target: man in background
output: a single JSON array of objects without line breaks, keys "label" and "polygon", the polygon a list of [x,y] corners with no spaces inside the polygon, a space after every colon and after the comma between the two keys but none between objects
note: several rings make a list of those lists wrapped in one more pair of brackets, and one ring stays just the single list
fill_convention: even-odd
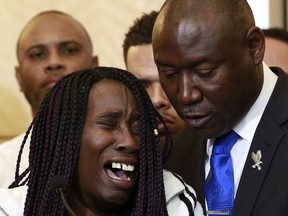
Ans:
[{"label": "man in background", "polygon": [[[98,60],[97,56],[93,56],[92,42],[85,28],[79,22],[69,15],[58,11],[45,11],[33,17],[25,26],[21,32],[17,44],[17,57],[19,65],[15,67],[16,77],[20,87],[31,107],[32,115],[34,118],[40,108],[40,104],[47,93],[63,76],[80,69],[98,66]],[[23,134],[7,142],[0,145],[0,187],[7,187],[13,180],[13,176],[15,172],[15,167],[19,149],[24,136]],[[28,149],[24,149],[23,158],[24,164],[28,164]],[[21,167],[24,170],[27,166]]]},{"label": "man in background", "polygon": [[276,66],[281,67],[287,74],[288,72],[288,33],[286,30],[278,28],[271,28],[269,29],[263,29],[262,31],[264,32],[265,38],[265,46],[264,62],[269,66]]},{"label": "man in background", "polygon": [[[172,152],[168,160],[165,165],[165,168],[169,170],[177,173],[182,176],[185,181],[189,184],[192,180],[191,171],[192,164],[191,163],[191,149],[193,144],[200,141],[200,139],[195,137],[191,131],[192,130],[183,129],[187,127],[185,122],[179,117],[162,88],[160,82],[157,68],[154,62],[152,46],[152,31],[158,12],[153,11],[148,14],[145,14],[135,20],[133,24],[126,33],[123,45],[123,50],[124,58],[127,70],[133,74],[142,82],[148,93],[154,106],[163,118],[173,138],[174,143]],[[159,123],[158,128],[162,140],[165,134],[161,133],[165,127]],[[181,138],[181,140],[177,141]]]}]

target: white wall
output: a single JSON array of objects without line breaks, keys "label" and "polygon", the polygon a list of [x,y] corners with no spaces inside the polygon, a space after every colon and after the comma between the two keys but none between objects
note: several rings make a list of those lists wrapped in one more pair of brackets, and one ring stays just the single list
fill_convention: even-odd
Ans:
[{"label": "white wall", "polygon": [[248,0],[248,2],[251,7],[255,18],[256,24],[258,27],[263,28],[268,28],[270,23],[269,12],[269,0]]}]

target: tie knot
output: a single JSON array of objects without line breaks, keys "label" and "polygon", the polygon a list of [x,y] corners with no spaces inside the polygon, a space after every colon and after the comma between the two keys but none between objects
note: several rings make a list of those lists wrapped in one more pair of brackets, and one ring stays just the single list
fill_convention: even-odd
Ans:
[{"label": "tie knot", "polygon": [[227,133],[227,134],[220,137],[217,137],[214,141],[213,148],[212,152],[214,153],[223,154],[230,154],[230,152],[232,148],[236,142],[238,140],[239,136],[235,131],[231,130],[231,131]]}]

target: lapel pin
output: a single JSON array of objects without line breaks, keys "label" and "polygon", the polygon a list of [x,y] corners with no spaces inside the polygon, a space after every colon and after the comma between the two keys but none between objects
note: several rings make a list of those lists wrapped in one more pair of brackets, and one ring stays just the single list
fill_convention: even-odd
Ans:
[{"label": "lapel pin", "polygon": [[261,170],[261,164],[263,164],[263,162],[261,160],[262,155],[260,150],[259,151],[258,149],[256,153],[252,152],[251,155],[252,158],[255,164],[251,166],[253,167],[251,168],[258,168],[256,169]]}]

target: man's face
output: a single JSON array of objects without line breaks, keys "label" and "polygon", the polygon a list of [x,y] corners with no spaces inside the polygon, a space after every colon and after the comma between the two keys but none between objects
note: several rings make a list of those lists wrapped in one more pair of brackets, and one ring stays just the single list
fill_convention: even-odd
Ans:
[{"label": "man's face", "polygon": [[72,72],[77,70],[94,66],[98,66],[97,57],[92,58],[92,49],[90,41],[84,31],[79,24],[67,16],[56,14],[46,14],[36,18],[26,27],[19,40],[17,57],[18,55],[19,64],[16,68],[16,77],[19,83],[21,89],[32,108],[33,115],[35,115],[39,108],[41,102],[46,94],[54,85],[54,84],[64,76]]},{"label": "man's face", "polygon": [[95,208],[113,212],[121,206],[125,204],[130,197],[134,189],[137,182],[138,174],[140,135],[140,125],[139,116],[134,96],[130,90],[122,84],[116,81],[106,80],[102,80],[94,85],[90,92],[86,117],[84,124],[78,165],[74,185],[74,201],[82,203],[82,205],[87,206],[91,209]]},{"label": "man's face", "polygon": [[234,126],[244,115],[250,108],[256,99],[259,92],[260,75],[255,70],[256,64],[253,58],[252,52],[248,45],[245,35],[239,36],[239,34],[234,32],[232,25],[225,15],[213,15],[206,19],[202,18],[193,20],[189,18],[173,20],[173,18],[166,20],[164,16],[159,17],[156,22],[153,32],[153,48],[155,60],[159,73],[162,86],[171,102],[180,116],[198,132],[202,136],[208,138],[215,137],[224,134]]},{"label": "man's face", "polygon": [[[176,135],[185,125],[185,122],[180,118],[171,104],[161,86],[158,73],[157,68],[154,62],[152,44],[146,45],[134,46],[130,47],[127,54],[127,70],[133,74],[142,82],[148,93],[154,106],[161,115],[166,123],[168,128],[172,135]],[[164,130],[164,126],[159,121],[158,128],[161,134]]]},{"label": "man's face", "polygon": [[287,74],[288,72],[288,43],[273,38],[267,37],[265,39],[266,46],[265,49],[264,62],[269,66],[276,66],[281,67]]}]

